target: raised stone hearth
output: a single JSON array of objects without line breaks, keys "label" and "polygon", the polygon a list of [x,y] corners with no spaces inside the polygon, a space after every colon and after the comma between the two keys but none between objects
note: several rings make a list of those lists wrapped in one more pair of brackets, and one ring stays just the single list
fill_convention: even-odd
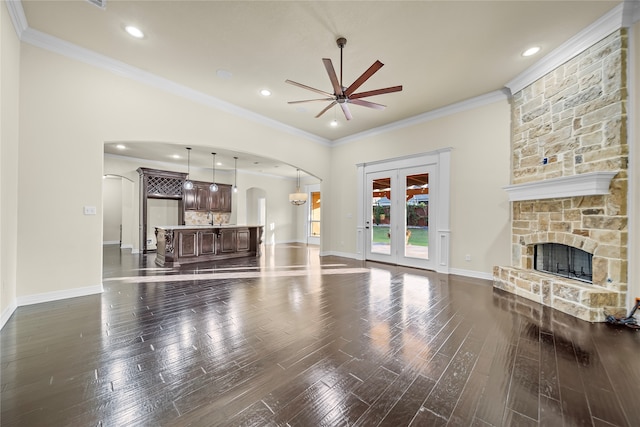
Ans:
[{"label": "raised stone hearth", "polygon": [[[626,73],[627,37],[625,29],[613,33],[537,81],[512,96],[512,185],[506,187],[512,206],[512,258],[510,266],[496,266],[493,271],[494,287],[507,291],[587,321],[603,321],[607,312],[623,315],[627,306],[628,232],[627,224],[628,152],[626,129]],[[592,284],[534,270],[534,246],[541,243],[557,243],[579,249],[592,255]]]},{"label": "raised stone hearth", "polygon": [[604,308],[608,312],[620,316],[624,314],[624,308],[620,303],[621,293],[575,280],[564,278],[550,274],[526,269],[496,266],[493,273],[495,287],[550,307],[586,321],[599,322],[604,320]]}]

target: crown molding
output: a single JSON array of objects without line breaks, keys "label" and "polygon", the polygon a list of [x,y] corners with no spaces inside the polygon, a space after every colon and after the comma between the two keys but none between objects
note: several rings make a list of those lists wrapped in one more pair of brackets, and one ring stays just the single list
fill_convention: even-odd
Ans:
[{"label": "crown molding", "polygon": [[20,40],[23,33],[28,27],[27,21],[22,4],[20,0],[6,0],[5,2],[12,22],[17,35]]},{"label": "crown molding", "polygon": [[625,12],[625,2],[617,6],[544,57],[522,73],[505,85],[514,94],[533,83],[569,60],[581,53],[613,32],[623,27],[623,20],[626,11]]},{"label": "crown molding", "polygon": [[250,121],[287,133],[303,138],[322,145],[330,146],[329,140],[282,123],[242,108],[235,105],[164,78],[104,55],[100,54],[31,28],[27,26],[22,32],[20,38],[23,42],[43,49],[108,71],[115,74],[181,97],[206,106],[218,109]]},{"label": "crown molding", "polygon": [[360,139],[388,132],[398,129],[408,127],[477,108],[503,100],[508,100],[510,96],[506,90],[498,90],[486,94],[440,108],[415,116],[379,127],[338,139],[334,141],[333,146],[341,145],[347,143]]}]

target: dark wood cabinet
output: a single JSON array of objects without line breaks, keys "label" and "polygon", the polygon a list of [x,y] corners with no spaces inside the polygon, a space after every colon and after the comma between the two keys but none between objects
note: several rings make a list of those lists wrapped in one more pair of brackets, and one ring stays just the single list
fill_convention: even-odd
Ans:
[{"label": "dark wood cabinet", "polygon": [[218,192],[210,192],[210,183],[206,182],[194,181],[194,188],[191,190],[184,190],[183,196],[184,206],[184,210],[190,210],[212,212],[231,212],[231,201],[232,187],[227,184],[218,184]]},{"label": "dark wood cabinet", "polygon": [[198,232],[194,230],[186,230],[179,234],[178,256],[182,258],[195,257],[198,255],[198,242],[197,240],[198,236]]},{"label": "dark wood cabinet", "polygon": [[197,204],[196,199],[197,191],[197,187],[193,186],[195,187],[189,190],[185,189],[183,191],[183,201],[184,209],[187,210],[197,210]]},{"label": "dark wood cabinet", "polygon": [[220,243],[219,248],[219,254],[228,254],[236,252],[236,241],[237,229],[220,229],[219,240]]},{"label": "dark wood cabinet", "polygon": [[210,191],[208,185],[199,185],[196,187],[196,210],[201,211],[205,211],[209,210],[210,200]]},{"label": "dark wood cabinet", "polygon": [[156,227],[156,234],[158,243],[157,248],[156,265],[168,267],[174,267],[183,264],[221,259],[251,256],[260,256],[263,230],[263,226],[224,226],[220,227],[210,226],[178,226],[174,228],[166,227]]},{"label": "dark wood cabinet", "polygon": [[231,212],[232,208],[231,204],[232,196],[232,185],[219,185],[219,189],[216,196],[217,200],[217,208],[219,212]]},{"label": "dark wood cabinet", "polygon": [[238,228],[236,234],[236,252],[240,253],[243,252],[249,252],[251,248],[250,230],[245,228]]},{"label": "dark wood cabinet", "polygon": [[198,243],[199,251],[199,255],[214,255],[217,249],[216,244],[216,238],[217,236],[215,230],[205,230],[199,232],[199,245]]}]

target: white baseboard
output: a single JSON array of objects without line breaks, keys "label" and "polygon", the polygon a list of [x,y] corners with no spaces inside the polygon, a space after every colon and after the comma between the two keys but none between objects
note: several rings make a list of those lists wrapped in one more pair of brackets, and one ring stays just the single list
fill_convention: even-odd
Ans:
[{"label": "white baseboard", "polygon": [[103,245],[111,245],[120,244],[120,241],[103,241]]},{"label": "white baseboard", "polygon": [[489,280],[493,280],[493,276],[492,273],[489,273],[471,270],[460,269],[454,268],[450,268],[449,274],[459,275],[462,276],[480,279]]},{"label": "white baseboard", "polygon": [[3,310],[1,315],[0,316],[0,330],[1,330],[17,308],[16,300],[14,298],[9,305]]},{"label": "white baseboard", "polygon": [[334,251],[325,251],[320,253],[320,256],[334,256],[352,259],[361,260],[361,259],[358,254],[353,253],[349,253]]},{"label": "white baseboard", "polygon": [[131,244],[122,244],[120,247],[120,249],[129,249],[133,250],[133,245]]},{"label": "white baseboard", "polygon": [[64,299],[90,295],[103,293],[103,285],[99,283],[99,285],[56,291],[37,294],[24,296],[17,298],[17,307],[48,302]]}]

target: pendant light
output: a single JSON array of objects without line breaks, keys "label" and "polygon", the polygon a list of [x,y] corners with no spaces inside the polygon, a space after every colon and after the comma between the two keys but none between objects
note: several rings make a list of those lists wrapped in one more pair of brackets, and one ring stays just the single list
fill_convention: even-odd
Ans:
[{"label": "pendant light", "polygon": [[213,156],[213,166],[212,183],[209,188],[211,192],[217,192],[218,190],[218,186],[215,182],[215,167],[216,153],[211,153]]},{"label": "pendant light", "polygon": [[237,188],[237,163],[238,157],[234,157],[234,183],[233,192],[236,193],[237,193],[238,189]]},{"label": "pendant light", "polygon": [[300,192],[300,169],[297,169],[297,173],[296,192],[289,194],[289,199],[290,203],[297,206],[305,204],[307,200],[308,194]]},{"label": "pendant light", "polygon": [[193,189],[194,186],[192,181],[190,179],[190,157],[191,147],[186,147],[186,148],[188,152],[188,171],[186,179],[183,184],[184,188],[184,189],[189,190]]}]

